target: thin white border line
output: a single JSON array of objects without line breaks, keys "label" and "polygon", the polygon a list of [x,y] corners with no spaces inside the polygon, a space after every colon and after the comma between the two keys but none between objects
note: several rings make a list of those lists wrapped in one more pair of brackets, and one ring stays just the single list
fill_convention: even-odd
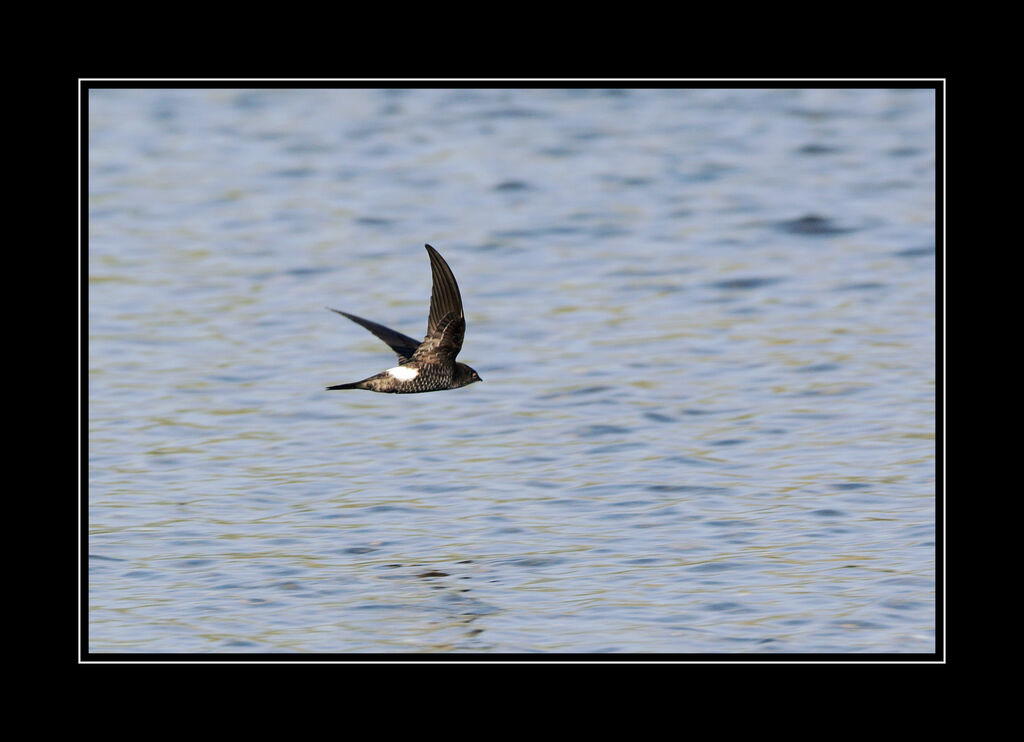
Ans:
[{"label": "thin white border line", "polygon": [[820,82],[846,82],[863,83],[886,82],[945,82],[947,78],[744,78],[617,78],[613,77],[575,78],[571,77],[559,78],[463,78],[459,77],[445,78],[396,77],[384,78],[270,78],[114,78],[78,78],[78,82],[244,82],[248,81],[271,82],[387,82],[391,81],[412,82],[624,82],[738,82],[742,83],[775,82],[815,83]]}]

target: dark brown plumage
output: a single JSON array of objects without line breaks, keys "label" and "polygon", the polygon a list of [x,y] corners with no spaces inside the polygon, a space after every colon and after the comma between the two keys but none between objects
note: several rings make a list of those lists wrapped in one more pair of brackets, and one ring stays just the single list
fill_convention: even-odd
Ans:
[{"label": "dark brown plumage", "polygon": [[384,342],[398,355],[399,365],[360,381],[327,387],[328,390],[361,389],[384,393],[418,393],[458,388],[482,380],[474,369],[455,360],[462,347],[466,326],[459,288],[451,269],[437,251],[428,244],[426,248],[430,259],[432,272],[432,290],[426,337],[422,342],[379,324],[336,309],[331,309],[362,326]]}]

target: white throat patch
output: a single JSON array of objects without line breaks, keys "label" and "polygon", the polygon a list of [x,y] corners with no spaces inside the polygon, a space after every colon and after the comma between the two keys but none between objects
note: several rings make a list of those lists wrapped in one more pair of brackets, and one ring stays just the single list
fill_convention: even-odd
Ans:
[{"label": "white throat patch", "polygon": [[400,366],[388,369],[385,371],[392,377],[400,381],[409,381],[417,377],[419,373],[419,369]]}]

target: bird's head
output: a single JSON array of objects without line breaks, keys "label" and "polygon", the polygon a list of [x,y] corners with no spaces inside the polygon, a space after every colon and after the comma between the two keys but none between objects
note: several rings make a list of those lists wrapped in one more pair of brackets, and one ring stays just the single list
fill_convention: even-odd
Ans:
[{"label": "bird's head", "polygon": [[455,375],[453,380],[455,385],[459,387],[468,385],[472,383],[482,381],[482,379],[474,369],[463,363],[456,363]]}]

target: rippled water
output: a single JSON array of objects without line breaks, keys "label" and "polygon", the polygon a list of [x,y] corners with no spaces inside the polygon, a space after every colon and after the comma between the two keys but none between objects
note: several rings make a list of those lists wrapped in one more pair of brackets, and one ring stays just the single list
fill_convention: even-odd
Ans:
[{"label": "rippled water", "polygon": [[[93,652],[925,653],[935,651],[935,100],[930,90],[109,90],[88,94],[88,649]],[[340,307],[417,337],[424,333],[430,288],[427,241],[446,257],[461,285],[469,325],[461,357],[486,379],[462,390],[409,396],[324,391],[325,386],[362,378],[394,364],[394,355],[368,332],[323,307]]]}]

